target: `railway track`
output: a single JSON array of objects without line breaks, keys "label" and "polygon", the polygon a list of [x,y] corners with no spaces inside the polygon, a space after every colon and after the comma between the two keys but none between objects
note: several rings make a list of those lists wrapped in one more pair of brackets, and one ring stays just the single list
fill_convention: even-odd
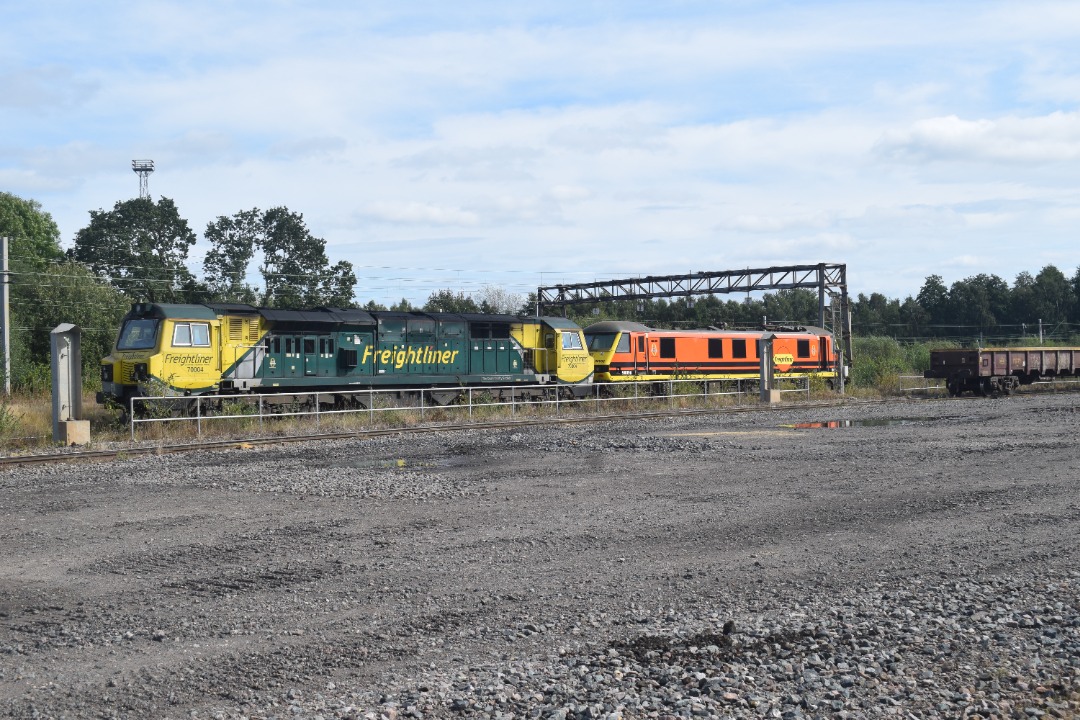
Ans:
[{"label": "railway track", "polygon": [[773,407],[751,406],[718,410],[714,408],[650,411],[635,413],[600,414],[569,417],[428,425],[417,425],[413,427],[328,432],[265,437],[259,436],[170,444],[134,445],[98,450],[76,450],[16,456],[0,457],[0,471],[14,467],[79,462],[100,462],[146,455],[160,455],[211,450],[324,440],[364,438],[471,430],[500,429],[529,426],[578,424],[619,420],[719,414],[739,414],[754,411],[768,411],[879,404],[888,400],[842,400],[836,401],[803,403]]}]

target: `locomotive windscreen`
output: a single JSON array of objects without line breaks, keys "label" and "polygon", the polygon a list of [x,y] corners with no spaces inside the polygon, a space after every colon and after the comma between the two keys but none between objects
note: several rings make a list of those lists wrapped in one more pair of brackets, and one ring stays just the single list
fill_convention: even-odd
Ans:
[{"label": "locomotive windscreen", "polygon": [[117,350],[141,350],[154,348],[157,336],[157,331],[160,321],[156,319],[141,318],[126,320],[122,326],[117,343]]},{"label": "locomotive windscreen", "polygon": [[589,351],[606,351],[611,349],[615,341],[617,333],[600,333],[592,334],[586,333],[586,341]]}]

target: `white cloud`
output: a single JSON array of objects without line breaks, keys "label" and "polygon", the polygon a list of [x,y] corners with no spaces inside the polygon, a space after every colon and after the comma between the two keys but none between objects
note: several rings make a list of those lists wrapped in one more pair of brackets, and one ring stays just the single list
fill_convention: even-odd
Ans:
[{"label": "white cloud", "polygon": [[474,213],[457,208],[443,207],[417,202],[401,203],[379,202],[368,206],[364,214],[368,219],[378,222],[443,226],[473,226],[479,224],[479,217]]},{"label": "white cloud", "polygon": [[557,185],[549,188],[549,195],[556,201],[562,203],[574,203],[586,201],[593,197],[593,192],[586,187],[571,185]]},{"label": "white cloud", "polygon": [[739,215],[726,221],[721,221],[719,227],[735,230],[757,233],[776,233],[793,229],[826,227],[830,223],[830,219],[822,212],[808,215],[788,216]]},{"label": "white cloud", "polygon": [[0,108],[26,111],[36,116],[46,111],[69,111],[83,103],[97,91],[97,83],[77,76],[72,68],[60,65],[51,64],[0,74]]},{"label": "white cloud", "polygon": [[1042,117],[1022,117],[1008,116],[995,120],[986,119],[964,120],[954,115],[918,121],[906,130],[886,133],[878,145],[878,152],[888,158],[908,162],[960,161],[965,162],[1037,164],[1067,162],[1080,158],[1080,113],[1056,111]]}]

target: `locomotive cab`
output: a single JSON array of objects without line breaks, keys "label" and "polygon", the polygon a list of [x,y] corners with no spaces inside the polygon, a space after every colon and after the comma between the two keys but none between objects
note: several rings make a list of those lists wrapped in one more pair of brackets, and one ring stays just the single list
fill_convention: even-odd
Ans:
[{"label": "locomotive cab", "polygon": [[591,382],[593,377],[593,362],[585,345],[585,339],[581,328],[569,320],[556,317],[540,317],[538,323],[525,323],[522,327],[522,345],[527,348],[531,348],[531,364],[537,373],[549,375],[561,384],[579,385]]},{"label": "locomotive cab", "polygon": [[101,361],[102,390],[97,399],[102,403],[112,402],[124,405],[133,396],[169,394],[183,395],[216,389],[220,373],[220,358],[215,344],[220,324],[215,312],[206,306],[136,303],[124,318],[112,353]]},{"label": "locomotive cab", "polygon": [[647,364],[647,355],[645,349],[645,342],[650,329],[642,324],[626,321],[602,321],[591,325],[585,329],[586,345],[595,365],[596,381],[607,382],[617,380],[621,375],[632,376]]}]

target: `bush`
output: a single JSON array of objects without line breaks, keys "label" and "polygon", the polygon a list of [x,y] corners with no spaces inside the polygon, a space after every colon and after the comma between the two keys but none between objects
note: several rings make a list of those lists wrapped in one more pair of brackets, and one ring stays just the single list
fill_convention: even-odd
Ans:
[{"label": "bush", "polygon": [[50,363],[29,363],[13,371],[13,387],[27,394],[40,394],[51,395],[52,389],[52,376]]},{"label": "bush", "polygon": [[851,371],[851,383],[856,387],[864,389],[876,389],[884,393],[890,392],[898,386],[900,375],[921,375],[929,367],[931,349],[940,349],[954,345],[946,342],[920,343],[901,343],[890,337],[873,336],[852,339],[853,361]]}]

